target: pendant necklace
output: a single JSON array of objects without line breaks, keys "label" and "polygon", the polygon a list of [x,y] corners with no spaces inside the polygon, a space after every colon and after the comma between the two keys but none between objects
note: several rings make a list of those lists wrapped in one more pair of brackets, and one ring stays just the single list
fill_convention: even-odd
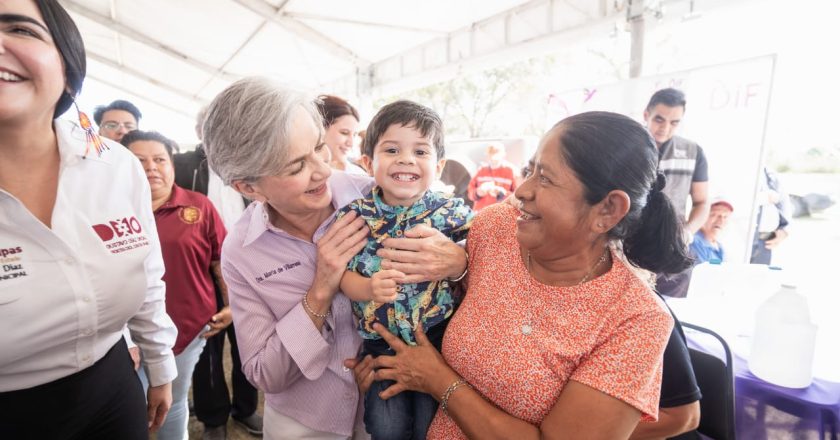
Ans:
[{"label": "pendant necklace", "polygon": [[[607,248],[597,261],[581,280],[573,286],[578,286],[589,280],[589,279],[599,266],[605,262],[608,256],[609,251]],[[520,332],[526,336],[533,334],[534,328],[531,317],[531,309],[529,308],[528,316],[527,318],[520,327]],[[526,266],[528,277],[529,290],[533,291],[533,280],[534,278],[531,271],[531,256],[529,251],[526,258]]]}]

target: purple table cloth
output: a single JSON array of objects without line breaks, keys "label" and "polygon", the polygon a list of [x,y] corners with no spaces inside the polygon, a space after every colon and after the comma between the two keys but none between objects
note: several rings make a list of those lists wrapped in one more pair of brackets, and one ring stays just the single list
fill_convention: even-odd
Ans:
[{"label": "purple table cloth", "polygon": [[[773,439],[838,439],[838,421],[840,421],[840,383],[832,382],[815,378],[809,387],[801,389],[792,389],[771,384],[753,375],[749,370],[746,359],[733,354],[733,363],[735,378],[736,431],[739,439],[750,440]],[[718,342],[706,335],[685,329],[689,347],[723,358],[723,351]]]}]

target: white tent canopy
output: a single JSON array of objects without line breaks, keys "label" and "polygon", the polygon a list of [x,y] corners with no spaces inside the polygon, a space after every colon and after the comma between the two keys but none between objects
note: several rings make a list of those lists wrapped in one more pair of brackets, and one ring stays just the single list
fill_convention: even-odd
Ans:
[{"label": "white tent canopy", "polygon": [[[428,0],[421,2],[393,0],[58,0],[71,14],[82,32],[88,54],[88,75],[78,103],[85,112],[116,99],[126,99],[138,105],[143,113],[141,128],[159,130],[188,148],[198,141],[193,131],[196,113],[231,82],[250,74],[268,76],[313,94],[330,93],[345,97],[366,116],[374,111],[373,99],[396,95],[457,76],[561,51],[565,48],[586,48],[592,41],[619,40],[642,42],[644,34],[667,23],[681,23],[694,17],[695,0]],[[743,2],[739,0],[698,0],[697,8],[704,12]],[[637,67],[644,56],[627,45],[627,57]],[[578,67],[576,75],[592,76]],[[644,25],[630,17],[646,18]]]},{"label": "white tent canopy", "polygon": [[266,75],[308,90],[341,93],[348,96],[369,96],[372,89],[393,86],[469,62],[480,62],[482,58],[582,27],[620,14],[624,3],[605,0],[429,0],[421,2],[382,0],[349,1],[327,0],[60,0],[78,23],[88,50],[88,80],[146,99],[185,116],[191,116],[229,83],[246,75]]}]

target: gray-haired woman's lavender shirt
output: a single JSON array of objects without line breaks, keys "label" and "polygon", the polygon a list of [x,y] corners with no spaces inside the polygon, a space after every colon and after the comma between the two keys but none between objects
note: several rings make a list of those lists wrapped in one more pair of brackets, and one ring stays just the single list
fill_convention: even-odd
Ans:
[{"label": "gray-haired woman's lavender shirt", "polygon": [[[314,281],[317,242],[333,222],[332,217],[319,226],[314,235],[314,243],[296,238],[270,224],[263,203],[252,203],[227,236],[222,251],[222,271],[228,288],[243,370],[249,381],[266,394],[266,403],[275,410],[313,429],[350,436],[353,430],[359,399],[359,394],[352,372],[343,367],[343,360],[356,356],[361,340],[357,333],[349,299],[339,292],[333,300],[332,313],[319,333],[301,304],[301,300]],[[374,182],[371,178],[334,171],[329,180],[333,206],[338,209],[369,192]]]}]

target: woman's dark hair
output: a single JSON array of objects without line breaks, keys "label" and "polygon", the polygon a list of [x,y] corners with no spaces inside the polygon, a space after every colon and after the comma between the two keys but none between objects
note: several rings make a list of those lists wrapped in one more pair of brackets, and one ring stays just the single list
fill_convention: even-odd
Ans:
[{"label": "woman's dark hair", "polygon": [[321,95],[316,99],[316,104],[323,119],[324,128],[327,128],[333,124],[337,119],[343,116],[352,115],[358,122],[360,119],[357,110],[345,100],[339,97],[331,95]]},{"label": "woman's dark hair", "polygon": [[73,99],[81,90],[86,73],[86,59],[84,43],[80,33],[75,23],[63,7],[56,0],[36,0],[35,2],[45,22],[63,62],[67,86],[71,92],[63,91],[56,105],[53,118],[57,118],[67,110],[73,103]]},{"label": "woman's dark hair", "polygon": [[121,140],[120,143],[128,149],[132,143],[139,141],[153,141],[161,143],[165,148],[168,154],[170,161],[173,159],[173,152],[178,150],[177,143],[170,139],[155,131],[148,131],[134,130],[125,134]]},{"label": "woman's dark hair", "polygon": [[563,157],[584,187],[584,195],[589,204],[597,204],[612,190],[621,190],[628,194],[631,203],[628,213],[609,233],[609,238],[623,241],[624,252],[628,260],[638,267],[658,273],[677,273],[690,266],[691,262],[683,237],[683,226],[667,196],[661,191],[665,183],[664,175],[658,173],[658,152],[653,139],[644,127],[630,118],[619,114],[607,112],[587,112],[568,117],[557,124],[552,130],[559,130],[558,134]]}]

